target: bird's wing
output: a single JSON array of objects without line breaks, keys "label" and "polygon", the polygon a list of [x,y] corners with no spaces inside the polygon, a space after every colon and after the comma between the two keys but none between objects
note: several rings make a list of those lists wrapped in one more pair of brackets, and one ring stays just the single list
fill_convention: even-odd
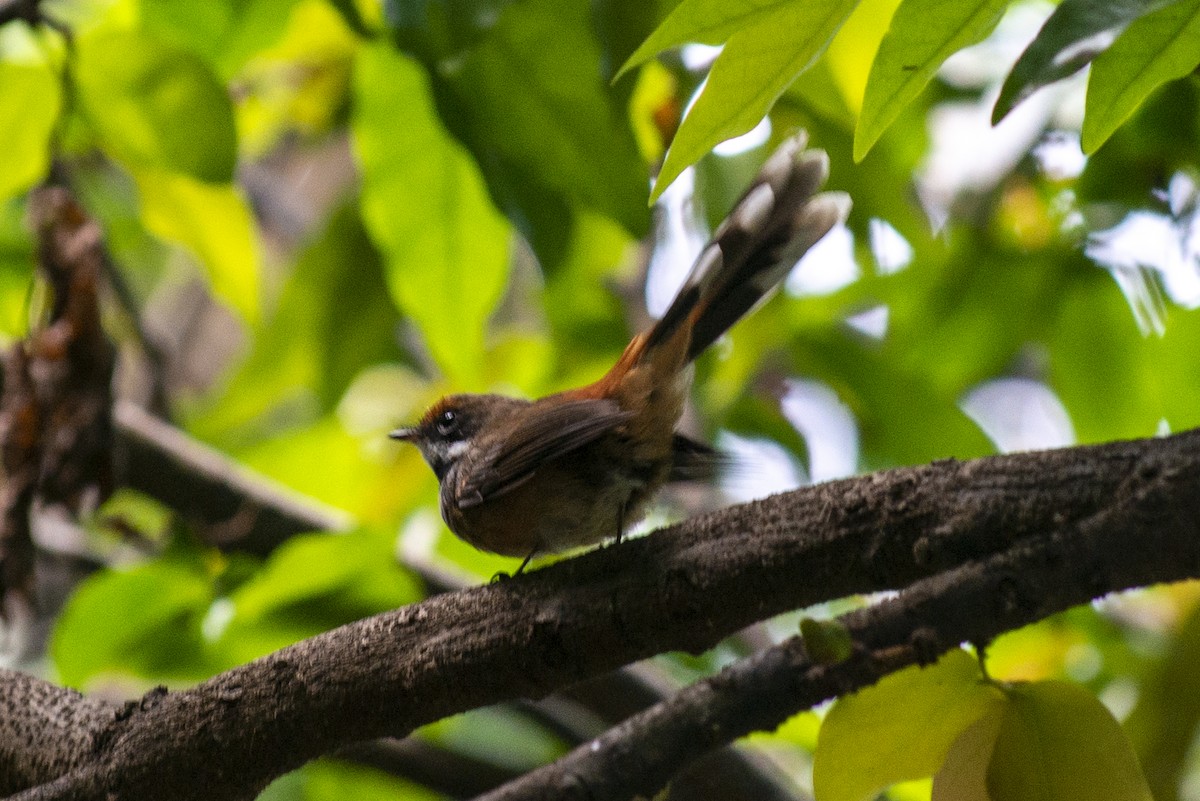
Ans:
[{"label": "bird's wing", "polygon": [[514,489],[530,478],[542,464],[590,443],[630,419],[631,415],[609,399],[545,399],[552,402],[539,402],[520,415],[509,434],[466,467],[458,477],[455,495],[459,508],[470,508]]}]

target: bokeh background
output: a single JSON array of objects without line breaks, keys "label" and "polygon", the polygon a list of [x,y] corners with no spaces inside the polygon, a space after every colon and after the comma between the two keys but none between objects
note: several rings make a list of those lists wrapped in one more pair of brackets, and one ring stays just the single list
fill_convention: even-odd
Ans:
[{"label": "bokeh background", "polygon": [[[988,39],[953,56],[858,164],[852,159],[853,135],[871,62],[898,0],[863,0],[816,64],[785,91],[762,124],[700,159],[648,206],[654,171],[719,50],[689,44],[612,80],[619,67],[671,9],[670,0],[396,0],[61,0],[41,4],[56,25],[3,24],[0,36],[0,338],[14,343],[45,313],[26,216],[27,191],[52,171],[101,223],[125,296],[112,295],[107,324],[120,349],[118,396],[153,409],[242,467],[342,513],[347,531],[298,536],[264,557],[219,549],[161,505],[122,489],[77,525],[48,513],[34,532],[44,553],[85,555],[84,564],[5,625],[5,662],[88,691],[129,698],[159,683],[180,687],[341,623],[421,599],[426,587],[407,566],[426,565],[475,583],[517,563],[478,553],[451,536],[438,518],[435,480],[416,452],[385,437],[447,391],[498,391],[534,397],[596,379],[669,300],[705,239],[778,140],[801,127],[832,159],[830,186],[853,196],[851,217],[798,265],[781,293],[701,358],[685,427],[736,457],[720,487],[666,493],[644,530],[689,513],[837,477],[930,460],[1164,434],[1200,422],[1200,227],[1197,223],[1200,87],[1195,75],[1165,84],[1100,148],[1086,157],[1079,146],[1088,71],[1037,92],[994,128],[989,120],[1002,80],[1054,6],[1015,1]],[[1008,679],[1064,676],[1090,687],[1127,727],[1158,799],[1200,799],[1195,742],[1200,709],[1200,629],[1196,587],[1187,583],[1110,598],[1001,638],[988,652],[991,675]],[[525,770],[566,750],[562,738],[508,708],[469,713],[423,729],[418,738],[506,770]],[[438,798],[411,780],[331,759],[280,779],[263,798]],[[806,788],[819,713],[806,713],[748,743]],[[708,673],[767,640],[794,633],[799,613],[771,622],[701,657],[661,656],[655,666],[680,682]],[[804,614],[823,618],[867,601],[850,598]],[[928,782],[894,788],[896,798],[928,797]]]}]

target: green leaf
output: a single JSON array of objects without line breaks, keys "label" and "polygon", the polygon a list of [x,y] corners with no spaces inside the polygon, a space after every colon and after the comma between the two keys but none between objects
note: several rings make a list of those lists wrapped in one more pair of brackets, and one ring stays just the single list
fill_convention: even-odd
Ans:
[{"label": "green leaf", "polygon": [[946,59],[959,50],[983,40],[997,25],[1010,0],[906,0],[897,9],[872,65],[854,140],[854,159],[860,162],[886,128],[929,82]]},{"label": "green leaf", "polygon": [[206,59],[221,76],[227,79],[234,76],[254,54],[278,41],[289,23],[292,10],[299,0],[208,0],[200,4],[187,0],[140,0],[139,17],[142,26],[164,41],[180,44]]},{"label": "green leaf", "polygon": [[1059,681],[1015,685],[1008,691],[1009,701],[995,744],[987,774],[987,787],[992,801],[1150,801],[1151,796],[1128,739],[1113,716],[1091,693],[1076,685]]},{"label": "green leaf", "polygon": [[800,629],[805,645],[805,651],[813,661],[823,664],[836,664],[849,658],[853,651],[853,641],[846,627],[836,620],[821,621],[805,617],[800,622]]},{"label": "green leaf", "polygon": [[418,325],[437,364],[460,385],[478,385],[482,371],[486,322],[503,292],[507,276],[510,235],[508,224],[492,205],[475,164],[456,142],[449,138],[437,120],[424,74],[414,62],[377,43],[360,50],[355,71],[355,104],[352,123],[354,146],[363,172],[362,213],[368,231],[385,255],[389,290],[401,310]]},{"label": "green leaf", "polygon": [[302,248],[273,309],[266,313],[252,340],[251,350],[212,405],[187,421],[192,433],[219,447],[245,444],[248,431],[274,431],[279,427],[282,409],[289,409],[288,427],[300,427],[335,409],[354,377],[373,364],[398,362],[404,357],[395,336],[401,320],[387,289],[381,257],[364,230],[357,204],[349,201],[332,211],[323,230]]},{"label": "green leaf", "polygon": [[423,596],[412,576],[398,565],[393,557],[394,535],[391,531],[370,532],[364,530],[345,534],[318,534],[296,537],[274,552],[261,570],[229,595],[228,615],[219,631],[212,631],[211,653],[229,665],[241,664],[334,627],[419,600]]},{"label": "green leaf", "polygon": [[83,111],[98,133],[105,149],[131,169],[146,168],[183,173],[207,182],[230,182],[236,162],[236,136],[232,107],[227,92],[204,62],[191,51],[162,43],[144,35],[128,32],[108,32],[80,38],[75,73]]},{"label": "green leaf", "polygon": [[795,4],[795,0],[683,0],[625,62],[615,76],[615,80],[632,68],[638,66],[664,50],[690,43],[721,44],[737,32],[775,13],[781,6]]},{"label": "green leaf", "polygon": [[[268,612],[381,578],[384,573],[398,577],[402,574],[393,561],[387,559],[375,540],[362,532],[343,534],[315,534],[295,537],[273,552],[262,570],[231,595],[239,618],[251,620],[261,617]],[[398,596],[395,605],[417,600],[418,594],[410,584],[409,591]]]},{"label": "green leaf", "polygon": [[330,0],[331,4],[352,31],[358,35],[367,38],[373,38],[374,32],[365,20],[356,0]]},{"label": "green leaf", "polygon": [[[593,28],[603,53],[603,74],[616,83],[615,72],[642,44],[662,21],[665,13],[675,4],[669,0],[598,0],[591,4]],[[619,90],[623,98],[634,91],[634,81],[629,81]]]},{"label": "green leaf", "polygon": [[65,684],[81,688],[87,680],[104,672],[115,671],[151,677],[194,669],[196,652],[199,642],[199,622],[211,601],[211,588],[207,579],[193,571],[175,564],[160,561],[145,564],[128,571],[103,571],[87,579],[72,595],[55,627],[50,648],[57,673]]},{"label": "green leaf", "polygon": [[147,229],[157,236],[185,246],[197,257],[208,273],[214,293],[251,323],[259,316],[259,257],[255,223],[246,201],[233,185],[204,183],[185,175],[149,170],[136,170],[134,175],[138,188],[143,221]]},{"label": "green leaf", "polygon": [[1125,728],[1132,742],[1155,799],[1174,798],[1181,782],[1190,772],[1192,761],[1189,757],[1200,721],[1200,673],[1194,668],[1200,661],[1200,607],[1195,607],[1174,633],[1162,658],[1152,663],[1139,687],[1137,703],[1125,722]]},{"label": "green leaf", "polygon": [[1005,716],[1006,703],[998,703],[993,706],[981,717],[963,731],[950,747],[942,766],[933,779],[931,801],[992,801],[987,792],[986,777],[996,738]]},{"label": "green leaf", "polygon": [[[363,801],[438,801],[446,797],[416,783],[404,780],[391,773],[336,759],[322,759],[308,763],[297,771],[287,774],[266,790],[257,801],[343,801],[348,798]],[[297,789],[289,793],[284,791],[269,795],[275,787],[291,776],[296,776]]]},{"label": "green leaf", "polygon": [[355,535],[337,534],[314,534],[293,538],[272,553],[264,567],[249,581],[239,587],[231,596],[240,618],[255,619],[273,609],[323,595],[351,581],[365,566],[362,557],[366,552],[351,539]]},{"label": "green leaf", "polygon": [[1099,55],[1092,64],[1087,93],[1086,110],[1082,133],[1082,148],[1088,154],[1098,149],[1159,85],[1191,73],[1200,63],[1200,0],[1181,0],[1133,22],[1109,49]]},{"label": "green leaf", "polygon": [[703,89],[681,124],[654,185],[651,200],[656,199],[683,170],[721,142],[747,132],[759,123],[789,84],[821,55],[837,31],[858,4],[858,0],[812,0],[782,5],[732,35],[714,64]]},{"label": "green leaf", "polygon": [[1134,20],[1165,6],[1175,0],[1063,0],[1044,24],[1034,40],[1021,55],[1006,79],[993,109],[992,123],[996,124],[1017,105],[1038,89],[1073,74],[1087,64],[1110,45],[1113,38]]},{"label": "green leaf", "polygon": [[[1061,292],[1060,310],[1056,324],[1048,337],[1050,386],[1062,400],[1069,414],[1079,443],[1108,441],[1113,439],[1152,436],[1166,413],[1158,387],[1170,377],[1156,375],[1162,367],[1147,357],[1148,343],[1136,327],[1134,314],[1115,283],[1101,272],[1093,280]],[[1112,392],[1114,376],[1125,376],[1122,392]],[[1180,375],[1181,382],[1196,384]],[[1194,344],[1190,349],[1194,360]]]},{"label": "green leaf", "polygon": [[910,667],[883,679],[875,686],[837,700],[822,724],[814,760],[814,794],[818,801],[865,801],[893,783],[932,776],[942,765],[953,744],[966,728],[1003,702],[1001,691],[982,681],[976,659],[964,650],[951,651],[932,667]]},{"label": "green leaf", "polygon": [[[484,133],[467,138],[482,165],[500,159],[513,175],[508,178],[524,184],[531,179],[578,205],[598,211],[620,222],[628,231],[639,236],[649,231],[649,215],[645,201],[647,168],[639,154],[624,104],[618,103],[601,76],[601,54],[587,4],[544,0],[530,0],[507,7],[495,26],[465,58],[460,72],[450,79],[476,131]],[[487,173],[497,197],[494,168]],[[535,196],[522,202],[526,209],[538,200]]]},{"label": "green leaf", "polygon": [[[307,344],[297,356],[313,360],[313,383],[324,409],[332,408],[358,372],[374,363],[395,362],[401,354],[393,336],[400,318],[388,295],[382,260],[363,227],[356,205],[349,203],[331,213],[326,229],[302,251],[280,301],[272,328],[261,335],[268,339],[257,368],[266,370],[270,361],[285,358],[294,347],[298,330],[307,329]],[[340,303],[328,303],[329,297],[342,299]]]},{"label": "green leaf", "polygon": [[34,277],[35,263],[35,247],[30,233],[23,224],[24,204],[14,200],[0,202],[0,339],[23,337],[27,332],[29,315],[28,302]]},{"label": "green leaf", "polygon": [[515,0],[383,0],[383,14],[395,41],[399,47],[430,64],[434,64],[457,55],[470,48],[496,24],[503,12]]},{"label": "green leaf", "polygon": [[0,201],[30,188],[44,176],[50,164],[49,141],[62,106],[62,93],[59,80],[47,65],[29,64],[0,61],[0,148],[5,155],[0,161]]}]

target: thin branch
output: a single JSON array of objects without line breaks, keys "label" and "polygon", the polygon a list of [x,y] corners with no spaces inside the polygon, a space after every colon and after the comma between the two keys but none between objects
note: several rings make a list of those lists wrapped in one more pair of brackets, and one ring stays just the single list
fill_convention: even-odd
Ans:
[{"label": "thin branch", "polygon": [[[330,631],[180,692],[167,694],[114,724],[85,767],[22,798],[102,798],[236,799],[250,797],[273,777],[355,740],[408,733],[415,727],[457,712],[519,697],[541,697],[557,688],[665,650],[701,651],[757,619],[845,594],[901,587],[965,564],[988,581],[1004,626],[1033,620],[1059,606],[1038,600],[1055,588],[1027,584],[1020,573],[989,574],[981,561],[1006,552],[1014,559],[1034,554],[1057,572],[1055,580],[1080,600],[1125,587],[1197,575],[1200,544],[1200,431],[1164,438],[900,469],[815,487],[732,508],[494,585],[453,593]],[[913,660],[944,647],[942,631],[987,636],[977,609],[958,599],[928,636],[905,615],[881,616],[879,640],[855,631],[871,652],[884,642],[910,642]],[[935,604],[937,583],[931,583],[922,603]],[[1078,553],[1066,543],[1083,537]],[[821,697],[844,686],[822,688]]]},{"label": "thin branch", "polygon": [[310,531],[337,531],[349,528],[352,519],[345,513],[318,503],[248,471],[214,449],[202,445],[169,424],[131,403],[118,403],[114,413],[121,483],[155,498],[187,519],[207,527],[214,544],[264,555],[295,534]]}]

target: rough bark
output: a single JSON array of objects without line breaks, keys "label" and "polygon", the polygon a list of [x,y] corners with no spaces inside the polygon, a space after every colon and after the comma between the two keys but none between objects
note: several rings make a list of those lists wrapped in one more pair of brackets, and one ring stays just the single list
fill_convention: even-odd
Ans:
[{"label": "rough bark", "polygon": [[1056,527],[1003,553],[918,581],[895,598],[841,617],[855,647],[851,657],[839,664],[822,664],[810,658],[799,635],[754,655],[644,711],[559,760],[479,797],[476,801],[609,801],[656,794],[682,766],[716,747],[756,730],[772,730],[793,714],[872,683],[902,666],[927,663],[963,642],[985,643],[1001,633],[1092,599],[1096,595],[1173,578],[1200,576],[1200,497],[1181,499],[1174,495],[1174,467],[1143,464],[1138,487],[1088,519]]},{"label": "rough bark", "polygon": [[[1200,431],[1164,438],[905,468],[814,487],[725,510],[494,585],[456,592],[336,629],[185,690],[149,699],[106,725],[74,772],[60,778],[53,770],[35,778],[48,783],[21,798],[249,798],[274,776],[356,740],[403,733],[449,714],[518,697],[540,697],[562,686],[666,650],[701,651],[753,621],[830,598],[918,584],[903,599],[864,612],[856,634],[867,655],[898,642],[912,653],[884,668],[931,656],[964,636],[987,635],[1038,619],[1052,610],[1118,589],[1197,575]],[[811,694],[814,700],[879,675],[874,668],[864,676],[838,679]],[[737,702],[742,685],[718,679],[705,685]],[[802,660],[783,667],[793,687],[804,684],[807,668]],[[644,773],[650,783],[680,763],[672,758]],[[703,750],[725,739],[723,734],[697,740]],[[774,725],[753,715],[738,725]],[[975,587],[981,603],[969,603],[965,586]],[[958,583],[967,574],[980,576],[978,586]],[[760,659],[794,659],[784,650]],[[837,675],[835,668],[817,667],[822,676]]]}]

